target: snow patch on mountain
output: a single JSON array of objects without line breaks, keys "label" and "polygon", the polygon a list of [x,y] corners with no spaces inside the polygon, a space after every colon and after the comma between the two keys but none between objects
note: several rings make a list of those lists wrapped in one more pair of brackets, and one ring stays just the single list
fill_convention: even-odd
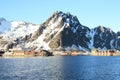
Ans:
[{"label": "snow patch on mountain", "polygon": [[13,37],[19,37],[23,36],[28,35],[31,33],[35,32],[39,27],[39,25],[36,25],[31,23],[27,23],[23,21],[15,21],[11,22],[11,32],[10,30],[9,35],[11,35]]},{"label": "snow patch on mountain", "polygon": [[112,49],[114,49],[113,42],[114,44],[114,40],[111,40],[110,45]]},{"label": "snow patch on mountain", "polygon": [[[15,38],[19,38],[19,37],[25,37],[26,35],[29,35],[33,33],[39,28],[39,25],[33,24],[32,23],[27,23],[23,21],[12,21],[12,22],[5,22],[4,24],[2,24],[2,27],[4,27],[5,28],[5,30],[2,29],[3,31],[6,31],[7,30],[7,32],[1,35],[3,35],[3,39],[5,39],[5,40],[14,40]],[[3,26],[6,25],[6,28]],[[7,29],[9,29],[8,31]],[[6,28],[8,28],[6,29]]]},{"label": "snow patch on mountain", "polygon": [[72,33],[76,33],[76,32],[79,26],[75,27],[77,28],[72,27],[71,30],[74,32]]},{"label": "snow patch on mountain", "polygon": [[94,37],[95,33],[94,29],[91,29],[90,33],[86,33],[89,34],[90,38],[91,37],[89,45],[89,48],[92,49],[94,48]]}]

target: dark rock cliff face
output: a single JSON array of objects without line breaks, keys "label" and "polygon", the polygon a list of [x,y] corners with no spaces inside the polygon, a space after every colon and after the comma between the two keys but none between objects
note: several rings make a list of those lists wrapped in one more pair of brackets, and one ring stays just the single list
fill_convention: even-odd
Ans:
[{"label": "dark rock cliff face", "polygon": [[111,40],[115,39],[116,38],[116,34],[111,30],[107,28],[100,26],[96,28],[94,28],[95,32],[94,39],[94,47],[96,48],[100,48],[103,49],[101,48],[111,49],[111,45],[110,44]]},{"label": "dark rock cliff face", "polygon": [[88,44],[90,39],[86,37],[87,30],[88,31],[90,31],[90,29],[86,27],[82,26],[83,28],[82,30],[81,26],[78,25],[78,28],[75,33],[74,31],[73,33],[72,28],[74,27],[69,28],[65,28],[62,33],[62,40],[63,46],[72,46],[73,44],[77,46],[79,46],[79,45],[85,48],[88,48],[88,46],[87,42]]},{"label": "dark rock cliff face", "polygon": [[120,32],[117,32],[116,37],[114,40],[114,48],[118,50],[120,50]]}]

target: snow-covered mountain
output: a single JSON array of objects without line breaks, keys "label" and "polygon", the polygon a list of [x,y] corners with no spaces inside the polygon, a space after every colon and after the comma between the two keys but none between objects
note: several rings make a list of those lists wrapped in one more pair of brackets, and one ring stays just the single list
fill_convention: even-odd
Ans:
[{"label": "snow-covered mountain", "polygon": [[90,30],[89,28],[81,25],[78,20],[76,16],[71,15],[70,13],[56,12],[47,20],[47,21],[40,25],[39,29],[33,34],[32,35],[30,40],[33,42],[28,41],[30,42],[27,44],[26,45],[27,49],[29,46],[29,48],[33,48],[33,45],[35,49],[39,49],[43,48],[44,49],[61,49],[65,48],[64,49],[70,48],[74,49],[72,48],[83,49],[81,50],[85,49],[89,49],[88,48],[89,39],[86,36],[85,34],[89,32]]},{"label": "snow-covered mountain", "polygon": [[10,21],[12,22],[7,21],[3,18],[0,19],[0,31],[2,36],[0,38],[0,48],[14,48],[31,49],[35,49],[37,50],[42,49],[51,50],[62,49],[81,50],[90,50],[94,48],[105,49],[115,49],[120,50],[120,32],[116,33],[111,30],[111,29],[101,26],[95,27],[97,28],[89,29],[88,27],[81,25],[79,21],[76,16],[72,15],[69,13],[64,13],[60,11],[57,11],[47,20],[43,23],[39,25],[34,24],[25,22],[23,21]]},{"label": "snow-covered mountain", "polygon": [[29,35],[35,32],[39,27],[39,25],[25,22],[23,21],[8,21],[3,18],[0,18],[0,24],[1,22],[0,29],[0,33],[1,31],[0,36],[0,46],[1,44],[0,48],[5,48],[10,46],[12,47],[10,48],[14,47],[12,46],[11,45],[15,44],[13,45],[17,45],[15,47],[18,46],[16,47],[20,47],[20,43],[19,45],[21,39],[27,36],[28,35]]}]

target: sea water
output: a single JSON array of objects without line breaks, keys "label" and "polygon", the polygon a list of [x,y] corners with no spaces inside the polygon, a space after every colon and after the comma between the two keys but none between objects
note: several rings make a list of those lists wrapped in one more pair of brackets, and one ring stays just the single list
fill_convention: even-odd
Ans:
[{"label": "sea water", "polygon": [[51,57],[46,57],[22,58],[0,58],[0,80],[120,80],[120,57],[109,57],[87,56],[53,56]]}]

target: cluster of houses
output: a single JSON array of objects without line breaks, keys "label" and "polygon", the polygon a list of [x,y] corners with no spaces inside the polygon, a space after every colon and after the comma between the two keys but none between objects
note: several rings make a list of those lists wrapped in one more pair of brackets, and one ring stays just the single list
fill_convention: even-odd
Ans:
[{"label": "cluster of houses", "polygon": [[70,52],[72,51],[67,51],[62,53],[59,55],[66,56],[70,55],[75,56],[79,55],[80,54],[76,51]]},{"label": "cluster of houses", "polygon": [[83,51],[78,51],[74,50],[76,51],[55,51],[54,54],[58,53],[57,54],[59,55],[64,56],[73,56],[84,55],[88,55],[90,54]]},{"label": "cluster of houses", "polygon": [[[37,52],[36,50],[19,50],[19,49],[9,49],[10,50],[4,51],[4,50],[0,50],[1,52],[0,52],[0,56],[2,56],[2,57],[20,57],[21,55],[22,57],[33,57],[33,56],[53,56],[53,55],[61,55],[61,56],[78,56],[78,55],[88,55],[88,54],[85,54],[85,52],[82,51],[57,51],[57,50],[56,51],[48,51],[48,50],[38,50]],[[84,54],[83,54],[84,53]]]},{"label": "cluster of houses", "polygon": [[20,50],[10,49],[6,51],[2,50],[0,50],[0,56],[7,57],[17,57],[15,56],[19,57],[18,56],[26,57],[41,56],[51,56],[56,55],[69,56],[69,55],[72,56],[84,55],[99,56],[120,56],[120,51],[114,50],[105,50],[93,49],[91,52],[91,54],[86,52],[80,51],[51,51],[53,52],[46,50],[37,50],[39,51],[33,50]]},{"label": "cluster of houses", "polygon": [[116,50],[102,50],[94,49],[91,51],[91,55],[94,56],[120,56],[120,52]]},{"label": "cluster of houses", "polygon": [[45,50],[41,50],[37,51],[33,50],[24,50],[26,51],[20,50],[9,50],[7,51],[2,51],[0,56],[7,57],[8,56],[12,57],[21,56],[29,57],[38,56],[53,56],[53,53],[49,51]]}]

